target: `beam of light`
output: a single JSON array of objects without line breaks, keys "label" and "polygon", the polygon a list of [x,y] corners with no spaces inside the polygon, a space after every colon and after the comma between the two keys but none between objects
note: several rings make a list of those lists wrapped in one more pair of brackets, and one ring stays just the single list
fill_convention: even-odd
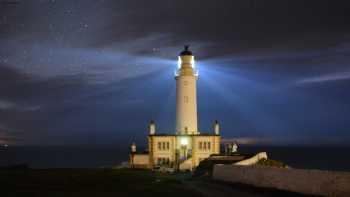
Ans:
[{"label": "beam of light", "polygon": [[[157,91],[163,90],[161,91],[166,92],[166,96],[162,98],[162,102],[159,103],[159,110],[157,114],[156,115],[157,120],[159,123],[159,129],[164,133],[169,133],[173,134],[175,129],[175,106],[176,100],[175,102],[176,94],[176,84],[175,80],[170,76],[172,75],[165,74],[160,76],[159,76],[156,82],[158,82],[155,84],[163,84],[159,87],[157,87]],[[169,87],[170,84],[170,89]]]},{"label": "beam of light", "polygon": [[[281,98],[277,96],[272,97],[275,91],[274,86],[259,80],[260,76],[255,74],[248,75],[240,69],[234,67],[234,62],[231,62],[232,66],[227,67],[215,65],[210,62],[198,62],[201,69],[201,83],[205,83],[206,88],[210,88],[205,91],[213,91],[215,96],[218,97],[217,102],[221,102],[218,100],[223,100],[228,109],[229,107],[232,111],[236,111],[240,114],[231,114],[233,122],[236,116],[241,116],[245,118],[247,122],[250,122],[251,129],[258,131],[257,136],[262,136],[272,132],[273,133],[279,130],[283,129],[282,133],[293,129],[293,127],[281,117],[277,114],[274,114],[273,110],[269,109],[265,103],[265,102],[269,103],[273,100]],[[240,130],[239,134],[235,133],[229,134],[239,135],[243,133]]]},{"label": "beam of light", "polygon": [[[148,56],[141,56],[119,51],[90,49],[72,49],[56,48],[52,54],[48,46],[42,46],[32,50],[31,49],[28,55],[31,60],[24,61],[14,56],[9,59],[9,63],[19,69],[26,73],[29,73],[47,78],[65,75],[83,75],[88,76],[91,83],[102,83],[136,77],[145,74],[158,71],[170,65],[174,62],[163,58]],[[32,62],[30,66],[28,62]]]},{"label": "beam of light", "polygon": [[[201,71],[201,79],[198,86],[205,86],[205,94],[200,93],[212,101],[206,105],[213,105],[214,109],[212,113],[217,113],[217,111],[225,111],[225,117],[221,117],[223,126],[229,124],[229,128],[237,128],[226,132],[224,128],[222,133],[225,137],[244,138],[254,139],[261,138],[267,141],[256,141],[256,143],[287,143],[291,144],[296,143],[312,143],[313,139],[307,137],[329,132],[322,127],[330,127],[331,123],[335,129],[337,125],[346,124],[345,119],[337,118],[338,120],[334,121],[333,117],[335,113],[344,113],[342,109],[345,106],[341,103],[334,103],[330,106],[328,101],[313,92],[290,88],[288,84],[281,85],[275,81],[264,80],[267,78],[275,78],[275,73],[256,72],[245,69],[245,67],[234,61],[221,62],[217,60],[215,62],[209,61],[198,61]],[[329,113],[324,114],[325,108],[325,102],[327,102]],[[326,119],[331,121],[327,123],[321,122]],[[255,143],[253,139],[245,143]],[[225,105],[225,109],[219,109],[217,108]],[[235,122],[238,116],[239,120]],[[221,103],[220,105],[215,103]]]},{"label": "beam of light", "polygon": [[195,63],[194,56],[192,56],[191,61],[191,65],[194,70],[196,69]]},{"label": "beam of light", "polygon": [[296,84],[302,85],[300,84],[317,83],[330,82],[334,81],[345,80],[349,80],[350,78],[350,73],[348,70],[347,72],[335,73],[318,76],[305,78],[300,80],[296,81]]},{"label": "beam of light", "polygon": [[[155,74],[157,77],[146,83],[151,84],[158,84],[151,81],[155,80],[158,81],[159,79],[164,77],[164,70],[168,71],[171,67],[171,61],[166,60],[162,59],[150,58],[144,58],[143,61],[142,69],[145,69],[146,71],[141,70],[140,72],[132,74],[125,73],[125,76],[118,76],[120,71],[116,70],[115,72],[111,71],[111,73],[105,73],[103,72],[96,76],[92,79],[93,85],[99,87],[93,91],[85,91],[81,92],[78,96],[65,101],[71,103],[84,100],[96,98],[107,94],[113,94],[114,92],[118,92],[128,87],[125,86],[128,80],[135,80],[140,79],[144,76]],[[149,68],[154,64],[158,65],[154,68]],[[136,94],[143,91],[141,88]],[[132,92],[136,90],[130,89],[128,91]],[[171,79],[170,75],[166,77]],[[110,78],[107,76],[110,75]]]},{"label": "beam of light", "polygon": [[[44,77],[48,78],[57,76],[68,75],[77,75],[82,74],[90,78],[91,83],[104,83],[110,81],[119,80],[149,73],[173,65],[172,54],[173,56],[176,47],[166,45],[172,39],[171,35],[165,34],[153,34],[133,40],[133,42],[128,41],[118,41],[110,42],[104,46],[94,47],[83,47],[68,45],[61,45],[49,40],[38,43],[28,39],[24,42],[19,42],[20,38],[0,41],[4,41],[4,47],[0,49],[0,62],[5,60],[7,64],[13,66],[25,73]],[[151,50],[149,46],[154,45],[155,41],[160,49],[155,51]]]},{"label": "beam of light", "polygon": [[199,70],[197,69],[196,68],[195,73],[194,75],[198,77],[199,75]]}]

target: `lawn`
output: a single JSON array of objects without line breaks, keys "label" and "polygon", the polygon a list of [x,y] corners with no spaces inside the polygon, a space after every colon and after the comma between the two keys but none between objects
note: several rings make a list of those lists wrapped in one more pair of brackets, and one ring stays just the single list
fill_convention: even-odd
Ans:
[{"label": "lawn", "polygon": [[3,170],[0,170],[0,197],[14,196],[18,197],[23,196],[27,197],[36,196],[62,196],[66,197],[73,196],[82,196],[86,197],[91,196],[112,196],[116,197],[121,196],[159,196],[170,197],[203,196],[191,189],[182,181],[183,177],[167,175],[145,170],[117,169],[50,169],[36,170],[32,169],[8,170]]}]

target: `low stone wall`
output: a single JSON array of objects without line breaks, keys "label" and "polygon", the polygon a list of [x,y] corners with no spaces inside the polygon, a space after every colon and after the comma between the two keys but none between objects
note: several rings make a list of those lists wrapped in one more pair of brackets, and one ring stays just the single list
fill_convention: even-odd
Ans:
[{"label": "low stone wall", "polygon": [[252,157],[248,159],[243,160],[236,163],[234,164],[236,165],[240,165],[244,166],[256,164],[259,160],[264,159],[268,159],[267,154],[266,152],[261,152]]},{"label": "low stone wall", "polygon": [[180,164],[179,169],[182,170],[192,170],[192,158],[190,158],[184,161],[184,162]]},{"label": "low stone wall", "polygon": [[135,168],[149,168],[149,155],[147,154],[131,154],[130,157],[130,162],[129,160],[130,166],[131,166]]},{"label": "low stone wall", "polygon": [[227,182],[249,184],[258,187],[272,188],[307,194],[326,196],[350,196],[350,172],[321,171],[321,170],[291,169],[262,166],[240,166],[218,164],[214,166],[213,173],[213,179]]}]

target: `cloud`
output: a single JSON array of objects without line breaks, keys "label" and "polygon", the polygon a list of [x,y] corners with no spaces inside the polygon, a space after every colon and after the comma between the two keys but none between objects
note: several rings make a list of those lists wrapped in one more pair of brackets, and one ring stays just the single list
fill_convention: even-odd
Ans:
[{"label": "cloud", "polygon": [[345,145],[349,143],[350,141],[350,137],[345,135],[342,139],[337,136],[290,136],[287,138],[284,136],[281,137],[241,137],[227,138],[223,138],[220,143],[228,143],[235,142],[242,145],[283,145],[281,146],[290,145],[341,145]]},{"label": "cloud", "polygon": [[235,142],[239,144],[249,145],[266,144],[270,144],[274,142],[274,140],[270,138],[252,137],[239,137],[235,138],[223,138],[221,141],[221,143],[228,143]]},{"label": "cloud", "polygon": [[[80,142],[85,140],[89,140],[89,135],[85,133],[97,130],[114,130],[117,125],[114,118],[120,116],[129,118],[131,111],[130,106],[137,107],[145,102],[144,97],[140,97],[136,94],[130,94],[133,88],[138,88],[141,84],[146,85],[138,81],[151,81],[157,75],[153,72],[146,74],[134,75],[109,83],[91,83],[91,77],[83,74],[79,75],[65,75],[49,77],[43,77],[36,75],[25,74],[21,70],[8,65],[1,64],[0,67],[0,74],[7,77],[0,78],[0,124],[4,126],[1,130],[3,140],[10,141],[14,143],[27,144],[50,144],[54,143],[63,144],[62,140],[70,139],[75,142]],[[74,135],[77,132],[83,132],[85,137],[78,136],[74,137],[61,137]],[[112,118],[110,114],[115,114]],[[108,122],[111,119],[114,121]]]},{"label": "cloud", "polygon": [[10,109],[16,106],[14,103],[8,101],[0,100],[0,110],[3,110]]},{"label": "cloud", "polygon": [[306,78],[296,81],[296,84],[301,85],[303,84],[316,83],[330,82],[344,80],[349,80],[350,78],[350,72],[348,71],[349,72],[344,72],[329,74],[318,76],[310,77]]},{"label": "cloud", "polygon": [[79,95],[80,90],[86,87],[86,83],[80,77],[70,76],[64,76],[49,78],[43,78],[33,75],[28,75],[8,65],[1,64],[0,67],[0,126],[1,138],[3,141],[20,142],[20,139],[25,139],[24,141],[28,142],[28,141],[44,139],[50,129],[50,125],[54,120],[55,114],[49,111],[63,105],[62,104],[65,99]]},{"label": "cloud", "polygon": [[26,111],[35,111],[40,109],[42,107],[39,105],[19,105],[16,103],[9,101],[4,100],[0,100],[0,110],[9,110]]},{"label": "cloud", "polygon": [[[87,132],[107,138],[121,138],[143,130],[143,125],[134,123],[145,121],[150,117],[157,117],[165,95],[169,93],[174,84],[171,75],[176,66],[176,57],[183,44],[189,44],[197,57],[199,70],[204,59],[207,63],[204,67],[208,68],[207,77],[217,75],[207,86],[215,84],[212,89],[222,89],[222,95],[205,93],[208,100],[222,97],[229,101],[231,108],[225,104],[211,101],[207,103],[220,118],[226,116],[226,122],[233,121],[227,114],[238,116],[242,114],[248,118],[247,122],[242,121],[232,125],[228,130],[233,130],[240,124],[248,128],[255,124],[261,133],[264,126],[279,130],[294,125],[292,114],[313,114],[303,120],[308,123],[307,118],[316,117],[317,121],[310,130],[318,130],[322,127],[332,131],[331,126],[320,125],[320,120],[330,120],[326,115],[315,115],[315,109],[325,109],[322,103],[316,107],[307,109],[310,100],[292,104],[294,99],[308,94],[296,92],[274,92],[275,89],[281,90],[286,85],[298,81],[302,84],[345,79],[340,72],[333,75],[323,74],[343,70],[349,65],[349,44],[344,44],[337,49],[331,48],[345,42],[345,35],[349,32],[348,16],[343,4],[301,3],[291,1],[287,4],[279,1],[263,2],[253,1],[230,1],[220,4],[210,1],[201,1],[201,6],[193,15],[193,8],[198,8],[198,2],[185,2],[157,0],[153,2],[126,1],[122,3],[115,1],[78,0],[76,1],[24,1],[16,7],[0,7],[0,30],[0,75],[0,123],[6,125],[7,136],[21,137],[29,142],[35,141],[52,143],[58,140],[77,141],[89,138]],[[270,139],[252,138],[240,138],[241,143],[267,143]],[[133,126],[118,133],[119,123],[128,124]],[[342,117],[348,117],[348,111],[344,107],[336,113]],[[205,75],[201,75],[200,86],[207,79]],[[320,97],[313,98],[313,103],[324,96],[320,91]],[[82,132],[73,139],[74,131]],[[162,72],[168,68],[166,80]],[[114,131],[103,135],[102,130]],[[289,108],[294,108],[286,113],[280,112]],[[172,104],[164,104],[165,108],[171,108]],[[338,95],[330,94],[335,101]],[[343,124],[342,129],[348,128],[348,124]],[[213,113],[205,113],[202,117],[208,116]],[[274,131],[269,131],[271,135],[275,135]]]}]

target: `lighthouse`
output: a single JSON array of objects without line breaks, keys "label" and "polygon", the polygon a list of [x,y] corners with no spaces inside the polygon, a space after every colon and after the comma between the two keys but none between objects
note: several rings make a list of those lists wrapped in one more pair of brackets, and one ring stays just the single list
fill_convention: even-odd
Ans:
[{"label": "lighthouse", "polygon": [[187,44],[179,55],[178,64],[178,69],[175,74],[176,86],[176,133],[182,135],[194,135],[198,134],[197,119],[197,105],[196,84],[198,76],[195,66],[194,57],[191,51],[189,51],[189,47]]},{"label": "lighthouse", "polygon": [[171,131],[164,133],[159,132],[159,129],[156,130],[156,122],[152,120],[149,124],[148,129],[148,149],[143,152],[136,152],[136,144],[133,144],[130,156],[130,166],[137,168],[146,168],[153,169],[162,166],[179,170],[192,170],[198,166],[200,162],[211,156],[220,154],[220,127],[218,121],[214,121],[213,132],[198,131],[197,114],[197,102],[196,85],[198,78],[198,73],[195,64],[194,57],[187,44],[178,56],[178,67],[175,72],[176,90],[176,125],[175,132]]}]

